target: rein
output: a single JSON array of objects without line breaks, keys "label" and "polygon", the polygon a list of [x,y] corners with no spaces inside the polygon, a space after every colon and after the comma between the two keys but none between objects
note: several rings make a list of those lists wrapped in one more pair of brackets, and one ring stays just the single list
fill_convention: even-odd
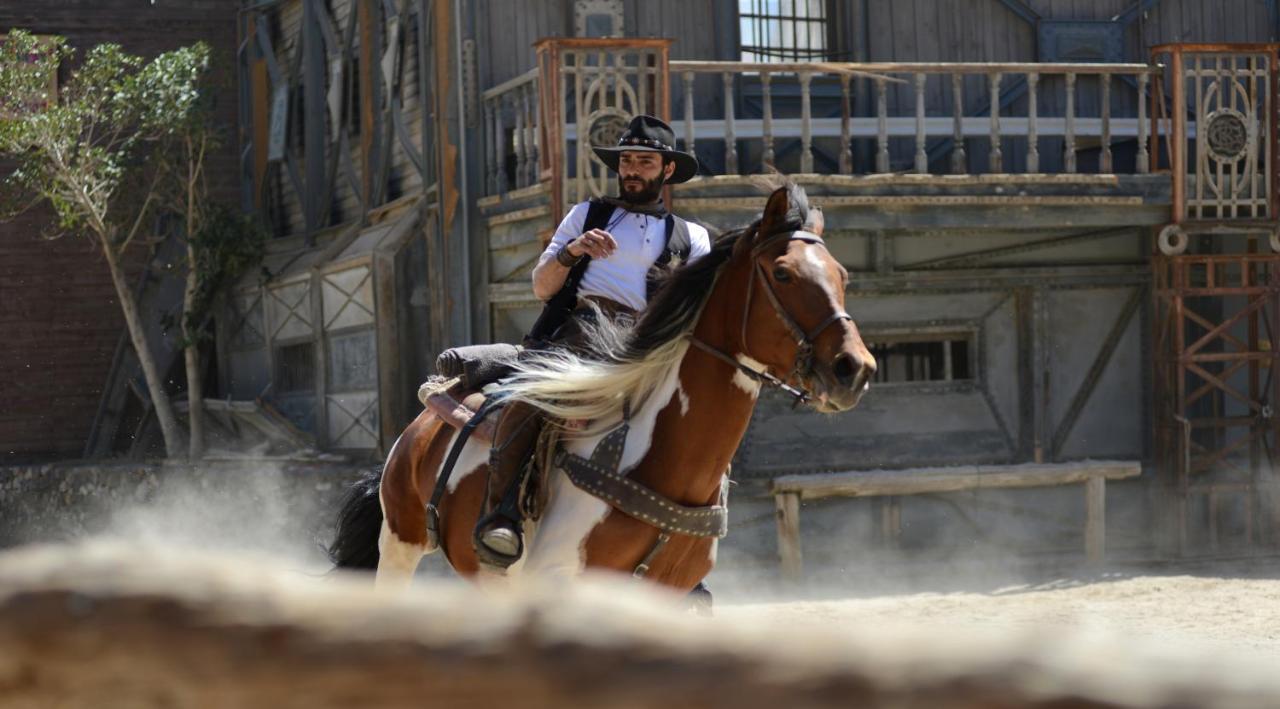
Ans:
[{"label": "rein", "polygon": [[[751,303],[757,279],[761,282],[765,293],[776,314],[798,345],[789,379],[800,382],[812,375],[815,339],[832,324],[844,320],[854,321],[844,309],[834,312],[807,333],[782,304],[759,263],[758,256],[779,240],[804,242],[826,248],[824,240],[817,234],[797,229],[788,228],[767,235],[751,251],[753,266],[742,315],[741,342],[742,354],[749,357],[748,328]],[[814,398],[812,394],[802,386],[793,386],[764,370],[757,370],[731,357],[722,351],[689,334],[692,344],[732,366],[761,384],[776,388],[793,397],[795,407]]]}]

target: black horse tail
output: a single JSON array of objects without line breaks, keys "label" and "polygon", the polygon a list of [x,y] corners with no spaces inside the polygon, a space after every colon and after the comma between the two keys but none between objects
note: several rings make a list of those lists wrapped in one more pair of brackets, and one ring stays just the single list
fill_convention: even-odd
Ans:
[{"label": "black horse tail", "polygon": [[376,570],[379,560],[378,543],[383,520],[379,491],[383,468],[379,467],[368,471],[348,488],[337,519],[337,536],[328,548],[329,558],[337,569]]}]

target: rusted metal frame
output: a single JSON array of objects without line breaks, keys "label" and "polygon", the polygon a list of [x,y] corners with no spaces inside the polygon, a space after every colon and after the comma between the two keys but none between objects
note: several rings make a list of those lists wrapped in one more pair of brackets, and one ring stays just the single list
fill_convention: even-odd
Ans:
[{"label": "rusted metal frame", "polygon": [[1266,153],[1266,163],[1264,170],[1268,209],[1267,216],[1273,220],[1280,216],[1280,198],[1277,194],[1280,184],[1272,177],[1272,170],[1280,164],[1280,136],[1276,135],[1280,127],[1276,123],[1276,118],[1273,114],[1273,107],[1280,98],[1280,49],[1273,45],[1266,53],[1268,58],[1268,76],[1270,80],[1267,87],[1267,94],[1264,101],[1263,129],[1268,137],[1268,149]]},{"label": "rusted metal frame", "polygon": [[1237,353],[1207,353],[1187,356],[1186,361],[1190,362],[1207,363],[1224,362],[1247,361],[1260,361],[1271,357],[1267,352],[1239,352]]},{"label": "rusted metal frame", "polygon": [[326,12],[319,0],[303,0],[303,13],[304,91],[304,150],[306,166],[305,191],[300,195],[305,206],[305,243],[309,247],[314,245],[316,233],[324,226],[325,221],[322,209],[329,199],[325,189],[327,143],[325,130],[326,98],[321,90],[325,84],[326,67],[320,16]]},{"label": "rusted metal frame", "polygon": [[[1196,313],[1189,308],[1183,313],[1190,319],[1207,330],[1211,330],[1216,327],[1212,322]],[[1249,347],[1241,340],[1228,332],[1221,333],[1224,340],[1244,351],[1252,351],[1257,348]]]},{"label": "rusted metal frame", "polygon": [[[1183,360],[1183,367],[1185,371],[1213,384],[1224,393],[1231,396],[1255,411],[1261,413],[1261,404],[1256,400],[1240,392],[1218,377],[1210,373],[1196,363]],[[1181,396],[1180,400],[1185,401],[1185,396]]]},{"label": "rusted metal frame", "polygon": [[1089,399],[1092,395],[1106,367],[1110,362],[1133,318],[1146,296],[1145,289],[1140,287],[1136,289],[1124,305],[1081,383],[1072,397],[1067,410],[1054,433],[1050,449],[1050,459],[1056,459]]},{"label": "rusted metal frame", "polygon": [[1076,242],[1107,238],[1133,233],[1134,227],[1118,227],[1110,229],[1089,231],[1022,243],[1010,246],[1000,247],[933,259],[899,266],[900,270],[934,269],[966,264],[980,263],[997,257],[1030,252]]},{"label": "rusted metal frame", "polygon": [[1173,174],[1172,197],[1172,211],[1175,222],[1181,222],[1188,216],[1186,212],[1186,114],[1185,79],[1182,48],[1175,48],[1172,53],[1171,62],[1171,76],[1173,81],[1172,94],[1172,109],[1173,135],[1168,144],[1171,158],[1171,169]]},{"label": "rusted metal frame", "polygon": [[[1191,392],[1182,406],[1189,408],[1199,400],[1216,389],[1216,385],[1212,383],[1204,383]],[[1220,375],[1224,380],[1228,379],[1249,363],[1249,360],[1240,360],[1225,369]]]},{"label": "rusted metal frame", "polygon": [[1254,433],[1250,432],[1223,448],[1212,449],[1193,442],[1192,447],[1204,453],[1204,457],[1197,458],[1193,457],[1192,464],[1192,473],[1199,472],[1207,472],[1219,466],[1225,466],[1245,474],[1251,474],[1251,470],[1232,461],[1229,456],[1251,442],[1254,437]]},{"label": "rusted metal frame", "polygon": [[564,196],[563,186],[565,174],[563,157],[565,148],[563,117],[565,92],[564,85],[569,79],[560,73],[560,43],[549,39],[534,44],[538,58],[539,81],[543,89],[543,98],[541,102],[544,170],[549,171],[552,184],[551,197],[551,209],[553,214],[563,214]]},{"label": "rusted metal frame", "polygon": [[[1231,342],[1243,350],[1254,351],[1249,347],[1226,331],[1245,317],[1255,313],[1266,305],[1266,299],[1256,298],[1248,305],[1225,320],[1215,325],[1211,325],[1197,314],[1192,319],[1204,327],[1209,328],[1207,333],[1187,347],[1183,353],[1184,357],[1193,355],[1209,343],[1220,337]],[[1189,308],[1185,311],[1190,318],[1193,312]]]}]

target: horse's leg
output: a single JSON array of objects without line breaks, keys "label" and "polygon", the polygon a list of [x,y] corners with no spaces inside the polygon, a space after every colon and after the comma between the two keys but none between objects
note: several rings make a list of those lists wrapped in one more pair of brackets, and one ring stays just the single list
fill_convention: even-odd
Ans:
[{"label": "horse's leg", "polygon": [[[430,487],[425,497],[419,478],[424,468],[434,471],[432,453],[440,447],[435,440],[441,437],[442,424],[428,412],[424,412],[409,426],[388,455],[379,492],[383,515],[383,522],[378,541],[379,555],[375,584],[379,589],[402,588],[408,585],[422,557],[431,551],[426,534],[426,508]],[[430,480],[434,482],[434,472],[430,472]]]}]

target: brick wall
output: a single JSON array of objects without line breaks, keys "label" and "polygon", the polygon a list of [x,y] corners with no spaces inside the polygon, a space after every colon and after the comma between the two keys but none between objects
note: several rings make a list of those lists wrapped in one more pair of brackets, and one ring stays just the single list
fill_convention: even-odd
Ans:
[{"label": "brick wall", "polygon": [[[124,323],[101,253],[82,237],[48,241],[39,236],[50,216],[42,209],[0,226],[0,461],[34,460],[81,455]],[[218,97],[218,112],[227,127],[227,146],[210,165],[210,174],[217,177],[221,195],[236,204],[238,171],[234,157],[236,104],[233,61],[237,30],[235,0],[163,0],[152,5],[148,0],[101,0],[91,3],[69,0],[44,0],[38,3],[5,3],[0,6],[0,31],[16,26],[39,34],[61,34],[80,51],[106,41],[118,42],[128,51],[148,56],[203,39],[212,45],[226,86]],[[134,253],[131,261],[143,263],[146,254]]]}]

